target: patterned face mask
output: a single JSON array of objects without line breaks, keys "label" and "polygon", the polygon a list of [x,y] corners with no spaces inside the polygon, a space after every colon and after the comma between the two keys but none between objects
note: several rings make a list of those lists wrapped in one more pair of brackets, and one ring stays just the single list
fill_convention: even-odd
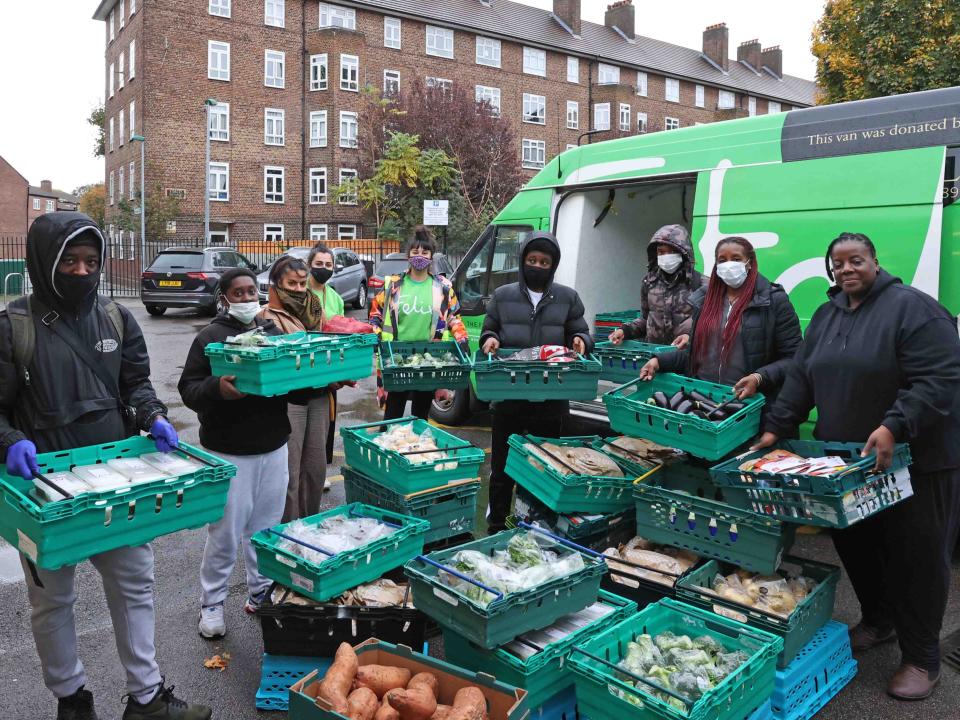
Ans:
[{"label": "patterned face mask", "polygon": [[408,262],[413,270],[422,271],[427,269],[430,267],[432,260],[428,257],[420,255],[409,256]]}]

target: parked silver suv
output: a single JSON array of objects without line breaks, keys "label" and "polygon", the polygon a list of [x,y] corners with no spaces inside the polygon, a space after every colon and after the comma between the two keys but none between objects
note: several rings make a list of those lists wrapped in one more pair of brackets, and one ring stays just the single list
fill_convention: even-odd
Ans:
[{"label": "parked silver suv", "polygon": [[[354,308],[361,309],[366,306],[368,295],[368,282],[365,266],[351,249],[344,248],[331,248],[334,258],[334,273],[328,283],[343,299],[345,304],[352,304]],[[269,277],[273,262],[257,277],[258,293],[261,304],[268,301]],[[281,257],[290,255],[306,261],[312,247],[295,247],[287,250]]]}]

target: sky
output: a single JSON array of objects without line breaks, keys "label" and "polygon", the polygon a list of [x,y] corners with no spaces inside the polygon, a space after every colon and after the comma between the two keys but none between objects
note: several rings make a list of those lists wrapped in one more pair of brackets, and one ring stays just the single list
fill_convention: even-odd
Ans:
[{"label": "sky", "polygon": [[[103,180],[103,159],[93,157],[95,130],[85,121],[92,109],[101,103],[104,92],[104,24],[91,19],[97,0],[31,0],[27,2],[4,2],[0,36],[0,67],[5,68],[0,86],[0,154],[34,185],[47,178],[59,189],[69,192],[79,186]],[[651,0],[635,0],[638,33],[688,47],[700,48],[705,26],[725,21],[730,31],[730,50],[733,57],[741,41],[758,38],[763,46],[780,45],[784,53],[784,72],[812,80],[816,63],[809,50],[812,26],[822,12],[823,0],[795,0],[789,3],[764,0],[672,0],[662,3]],[[609,0],[582,0],[583,18],[600,23]],[[517,0],[525,4],[551,9],[553,0]]]}]

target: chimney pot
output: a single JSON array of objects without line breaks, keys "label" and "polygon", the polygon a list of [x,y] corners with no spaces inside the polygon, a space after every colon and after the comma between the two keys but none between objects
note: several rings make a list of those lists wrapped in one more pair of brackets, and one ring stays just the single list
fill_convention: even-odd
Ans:
[{"label": "chimney pot", "polygon": [[635,8],[632,3],[632,0],[618,0],[607,7],[604,18],[605,25],[609,28],[616,28],[628,38],[632,40],[636,37],[635,26]]},{"label": "chimney pot", "polygon": [[581,33],[581,0],[553,0],[553,14],[571,29],[573,34],[579,36]]},{"label": "chimney pot", "polygon": [[782,79],[783,75],[782,66],[783,55],[782,50],[779,46],[773,46],[762,50],[761,57],[762,66],[768,70],[778,78]]},{"label": "chimney pot", "polygon": [[758,39],[754,39],[743,42],[738,48],[737,57],[737,61],[746,62],[753,69],[758,72],[761,70],[761,45]]},{"label": "chimney pot", "polygon": [[729,68],[729,33],[726,23],[719,23],[707,27],[703,33],[703,55],[726,72]]}]

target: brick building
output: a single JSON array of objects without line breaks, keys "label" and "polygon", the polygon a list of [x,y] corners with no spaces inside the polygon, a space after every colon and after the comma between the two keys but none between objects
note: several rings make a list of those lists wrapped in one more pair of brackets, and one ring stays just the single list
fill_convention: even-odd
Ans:
[{"label": "brick building", "polygon": [[80,202],[77,197],[69,193],[53,188],[51,180],[42,180],[40,186],[30,186],[27,208],[28,218],[28,227],[38,217],[49,212],[59,211],[76,211]]},{"label": "brick building", "polygon": [[23,176],[4,159],[0,156],[0,236],[18,236],[25,235],[28,227],[27,220],[28,191],[29,183]]},{"label": "brick building", "polygon": [[705,28],[702,49],[688,49],[635,34],[635,9],[630,0],[619,0],[607,8],[604,25],[581,21],[581,0],[554,0],[552,12],[505,0],[339,0],[102,0],[93,17],[105,21],[107,223],[122,199],[139,197],[140,148],[133,135],[146,136],[146,182],[180,198],[180,213],[169,239],[203,236],[206,99],[218,101],[210,110],[211,237],[216,241],[347,239],[365,231],[363,214],[358,206],[328,201],[328,190],[355,171],[359,91],[365,84],[399,92],[416,77],[430,84],[465,83],[513,122],[522,164],[529,176],[591,128],[607,129],[598,139],[802,107],[814,103],[814,83],[782,74],[782,50],[751,41],[738,47],[735,60],[729,57],[729,33],[724,23]]}]

